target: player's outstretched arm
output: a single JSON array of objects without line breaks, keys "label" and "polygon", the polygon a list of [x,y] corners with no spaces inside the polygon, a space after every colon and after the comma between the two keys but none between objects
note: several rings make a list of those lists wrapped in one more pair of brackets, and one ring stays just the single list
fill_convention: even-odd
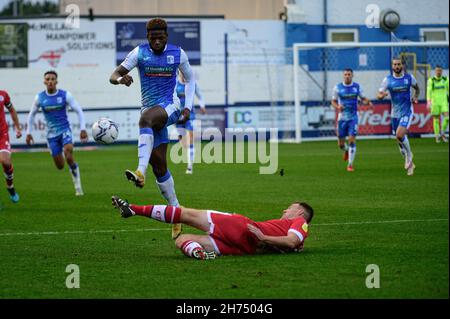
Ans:
[{"label": "player's outstretched arm", "polygon": [[416,84],[412,86],[415,91],[413,98],[413,103],[417,104],[419,100],[420,92],[420,88],[418,84],[416,82]]},{"label": "player's outstretched arm", "polygon": [[70,92],[66,92],[66,99],[67,103],[70,107],[73,110],[77,113],[79,121],[80,129],[80,141],[85,144],[88,140],[88,133],[87,135],[85,120],[83,111],[81,106],[75,99]]},{"label": "player's outstretched arm", "polygon": [[119,65],[114,71],[111,76],[110,79],[110,83],[114,85],[117,85],[122,84],[127,86],[127,87],[131,85],[133,82],[133,78],[128,74],[129,72],[130,71],[121,65]]},{"label": "player's outstretched arm", "polygon": [[379,91],[377,95],[377,99],[381,100],[388,96],[388,93],[383,91]]},{"label": "player's outstretched arm", "polygon": [[180,61],[179,70],[182,74],[185,81],[185,107],[182,111],[182,114],[178,122],[178,123],[183,124],[189,120],[191,110],[192,110],[195,92],[195,80],[193,71],[191,67],[186,53],[181,48],[181,54]]},{"label": "player's outstretched arm", "polygon": [[364,105],[369,105],[367,106],[373,107],[373,103],[367,98],[363,98],[362,101]]},{"label": "player's outstretched arm", "polygon": [[27,123],[26,140],[27,145],[31,145],[34,144],[34,140],[31,133],[34,124],[34,120],[35,116],[38,111],[39,107],[39,99],[37,95],[34,100],[30,111],[27,119]]},{"label": "player's outstretched arm", "polygon": [[338,112],[342,112],[344,108],[343,106],[339,104],[339,100],[338,99],[339,95],[339,91],[338,86],[335,86],[333,90],[331,102],[332,107],[338,111]]},{"label": "player's outstretched arm", "polygon": [[336,109],[337,111],[341,112],[343,110],[343,106],[338,104],[338,100],[332,99],[331,102],[332,107]]},{"label": "player's outstretched arm", "polygon": [[16,134],[16,138],[20,138],[22,135],[18,118],[17,113],[15,109],[12,104],[8,107],[8,108],[11,118],[13,122],[14,127]]},{"label": "player's outstretched arm", "polygon": [[206,114],[206,107],[204,97],[196,80],[195,85],[195,96],[197,97],[198,103],[200,107],[200,110],[202,114]]},{"label": "player's outstretched arm", "polygon": [[248,229],[262,242],[266,244],[280,248],[286,248],[293,249],[299,246],[301,242],[297,235],[290,233],[286,236],[268,236],[263,234],[260,229],[248,223]]},{"label": "player's outstretched arm", "polygon": [[382,82],[381,86],[378,92],[377,97],[378,100],[383,100],[384,98],[388,96],[388,91],[387,93],[388,85],[388,79],[389,78],[385,77]]}]

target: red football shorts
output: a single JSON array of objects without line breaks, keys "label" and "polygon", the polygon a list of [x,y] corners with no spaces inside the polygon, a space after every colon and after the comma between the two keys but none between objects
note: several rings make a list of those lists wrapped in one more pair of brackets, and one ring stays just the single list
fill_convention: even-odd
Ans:
[{"label": "red football shorts", "polygon": [[207,211],[210,228],[209,235],[214,245],[217,252],[222,255],[235,255],[254,254],[256,250],[258,239],[248,229],[247,224],[254,224],[254,221],[244,216],[237,214],[231,214],[208,210],[210,211]]}]

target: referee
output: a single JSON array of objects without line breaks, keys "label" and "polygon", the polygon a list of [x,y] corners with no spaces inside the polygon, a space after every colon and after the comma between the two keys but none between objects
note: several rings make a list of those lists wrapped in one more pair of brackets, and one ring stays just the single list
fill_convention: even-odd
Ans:
[{"label": "referee", "polygon": [[[435,76],[428,80],[427,91],[427,103],[428,110],[430,110],[433,117],[433,124],[436,143],[440,143],[441,140],[446,143],[449,141],[445,135],[445,133],[449,123],[449,103],[448,99],[449,95],[449,79],[442,75],[443,70],[441,66],[437,65],[435,69]],[[441,128],[440,121],[441,115],[443,116],[442,123],[442,130]]]}]

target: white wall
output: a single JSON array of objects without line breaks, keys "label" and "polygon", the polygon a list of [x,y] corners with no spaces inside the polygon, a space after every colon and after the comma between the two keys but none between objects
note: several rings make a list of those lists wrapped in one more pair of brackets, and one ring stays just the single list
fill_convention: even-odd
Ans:
[{"label": "white wall", "polygon": [[[377,4],[381,10],[389,8],[396,10],[401,15],[402,24],[449,24],[449,1],[443,0],[380,0],[376,1],[372,0],[328,0],[328,23],[334,25],[364,25],[367,16],[366,9],[369,4]],[[297,0],[296,3],[300,10],[304,12],[304,23],[311,24],[323,24],[323,10],[324,12],[323,0]]]},{"label": "white wall", "polygon": [[[63,26],[64,19],[48,19],[31,20],[35,27],[29,31],[29,59],[34,60],[27,69],[1,69],[0,87],[10,93],[14,104],[19,111],[29,110],[35,95],[44,89],[43,80],[43,72],[53,68],[59,73],[59,87],[70,91],[84,108],[140,106],[140,88],[138,72],[135,70],[131,73],[136,82],[130,87],[114,86],[109,83],[109,78],[115,67],[115,21],[110,19],[103,20],[99,19],[92,22],[81,20],[80,29],[74,30],[53,30]],[[194,67],[207,104],[224,104],[225,97],[224,36],[226,31],[229,35],[229,51],[230,55],[229,78],[229,103],[252,101],[268,101],[272,94],[269,88],[269,81],[274,85],[282,86],[282,80],[277,73],[277,68],[285,63],[285,44],[284,23],[280,21],[226,20],[207,20],[201,20],[201,39],[202,65]],[[48,36],[62,36],[67,34],[72,35],[90,34],[87,40],[49,40]],[[52,66],[48,59],[39,58],[45,53],[62,50],[61,58]],[[126,19],[125,21],[140,21],[137,19]],[[81,46],[88,49],[73,49]]]}]

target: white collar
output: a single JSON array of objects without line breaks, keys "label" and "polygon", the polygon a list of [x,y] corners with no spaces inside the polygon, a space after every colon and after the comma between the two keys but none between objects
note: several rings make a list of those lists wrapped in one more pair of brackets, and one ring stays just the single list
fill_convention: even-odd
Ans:
[{"label": "white collar", "polygon": [[46,88],[45,92],[47,96],[54,96],[58,94],[59,90],[58,88],[55,92],[55,93],[52,94],[48,93],[47,89]]}]

